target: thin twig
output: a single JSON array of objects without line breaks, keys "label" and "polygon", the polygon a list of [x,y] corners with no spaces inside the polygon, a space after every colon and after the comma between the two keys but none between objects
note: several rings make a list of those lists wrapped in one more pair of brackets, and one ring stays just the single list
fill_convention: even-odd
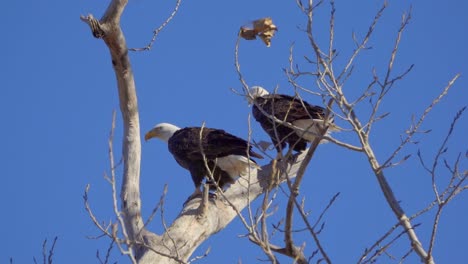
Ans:
[{"label": "thin twig", "polygon": [[[449,192],[447,197],[441,196],[438,191],[436,183],[436,171],[438,163],[441,158],[441,156],[445,153],[447,144],[454,130],[457,123],[466,109],[464,106],[462,109],[458,111],[453,120],[450,126],[449,130],[440,147],[434,158],[434,162],[430,171],[433,190],[436,197],[437,202],[438,206],[437,211],[434,218],[428,252],[428,256],[432,258],[432,254],[435,243],[435,239],[437,230],[439,223],[440,218],[444,207],[452,197],[456,195],[455,193],[467,177],[466,175],[462,178],[452,187],[452,185],[458,174],[453,173],[449,184],[444,192],[444,195],[449,188],[453,191]],[[457,166],[459,158],[457,158],[455,169],[454,168],[453,172],[457,172]],[[422,157],[421,160],[422,163]]]},{"label": "thin twig", "polygon": [[130,51],[146,51],[151,49],[158,35],[162,30],[164,28],[168,25],[168,24],[174,17],[178,11],[179,7],[181,3],[181,0],[177,0],[174,8],[172,12],[168,18],[156,29],[153,32],[153,36],[151,40],[145,47],[139,48],[129,48]]},{"label": "thin twig", "polygon": [[340,192],[338,192],[331,198],[327,206],[326,207],[319,216],[315,223],[312,227],[315,229],[316,227],[321,221],[325,214],[331,207],[334,203],[340,194]]},{"label": "thin twig", "polygon": [[83,197],[83,198],[85,209],[95,226],[104,234],[109,237],[112,237],[112,234],[108,231],[111,224],[110,222],[109,226],[105,227],[102,225],[101,225],[92,211],[88,201],[89,201],[88,194],[90,188],[90,184],[87,184],[85,190]]},{"label": "thin twig", "polygon": [[107,264],[109,263],[110,255],[111,252],[113,248],[113,246],[115,242],[115,240],[111,240],[111,241],[108,248],[106,252],[106,255],[104,260],[105,261],[101,260],[99,253],[99,250],[97,250],[96,255],[97,259],[99,260],[101,264]]},{"label": "thin twig", "polygon": [[377,101],[372,108],[372,112],[369,118],[366,128],[366,133],[368,137],[373,124],[373,123],[379,120],[375,117],[378,111],[380,105],[383,99],[388,92],[393,86],[396,81],[402,79],[410,72],[414,65],[411,65],[405,72],[394,78],[390,81],[390,75],[391,75],[401,39],[404,31],[408,24],[411,18],[411,7],[407,15],[405,13],[402,17],[400,28],[399,28],[393,49],[391,53],[390,59],[388,63],[387,70],[384,80],[383,84],[379,83],[381,88],[378,97]]},{"label": "thin twig", "polygon": [[450,89],[454,84],[457,79],[459,78],[460,74],[456,74],[449,82],[447,86],[443,90],[431,103],[424,111],[420,117],[417,123],[412,126],[406,133],[406,138],[402,142],[380,167],[385,169],[387,166],[394,158],[403,148],[407,143],[411,142],[412,137],[418,132],[420,127],[424,121],[426,117],[431,111],[447,94]]},{"label": "thin twig", "polygon": [[205,251],[203,255],[197,256],[191,259],[186,263],[188,264],[204,258],[207,257],[211,250],[211,247],[208,247],[206,251]]},{"label": "thin twig", "polygon": [[53,260],[53,256],[55,247],[58,237],[56,236],[49,251],[48,258],[48,264],[52,264]]},{"label": "thin twig", "polygon": [[[170,248],[173,248],[176,254],[176,256],[174,257],[170,257],[176,260],[181,260],[179,249],[175,240],[170,233],[166,223],[165,216],[164,218],[165,211],[164,204],[165,200],[161,198],[160,203],[161,201],[160,208],[160,212],[161,222],[164,229],[164,234],[167,235],[167,236],[172,244],[172,247]],[[169,249],[170,247],[166,245],[164,245],[165,247]]]},{"label": "thin twig", "polygon": [[144,225],[144,227],[148,227],[147,226],[154,218],[156,214],[156,213],[160,207],[164,202],[164,200],[167,194],[168,189],[168,185],[166,184],[165,183],[163,190],[163,192],[158,203],[153,209],[151,214],[150,215]]},{"label": "thin twig", "polygon": [[348,61],[346,66],[343,69],[336,79],[339,81],[348,71],[353,64],[354,61],[357,56],[360,52],[361,50],[366,48],[366,45],[373,33],[378,21],[379,21],[383,13],[387,6],[387,2],[385,1],[381,8],[379,9],[374,18],[365,36],[361,42],[359,43],[351,56]]}]

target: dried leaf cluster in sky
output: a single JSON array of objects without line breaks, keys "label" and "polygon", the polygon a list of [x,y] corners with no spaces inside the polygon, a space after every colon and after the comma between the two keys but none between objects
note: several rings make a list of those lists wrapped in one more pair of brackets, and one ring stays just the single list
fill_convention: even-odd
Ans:
[{"label": "dried leaf cluster in sky", "polygon": [[272,19],[269,17],[265,17],[267,18],[263,18],[253,21],[252,24],[253,28],[245,26],[241,27],[240,34],[241,37],[247,40],[252,40],[256,39],[257,36],[260,37],[267,47],[270,47],[271,43],[271,40],[275,33],[278,29],[277,28],[275,24],[274,26]]}]

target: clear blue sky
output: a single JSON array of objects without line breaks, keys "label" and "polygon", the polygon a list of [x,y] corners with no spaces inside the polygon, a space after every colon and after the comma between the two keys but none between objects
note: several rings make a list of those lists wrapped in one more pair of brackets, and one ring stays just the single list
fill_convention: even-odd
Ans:
[{"label": "clear blue sky", "polygon": [[[108,1],[45,1],[3,1],[0,28],[3,35],[0,47],[7,58],[0,65],[3,83],[0,108],[2,149],[0,159],[4,183],[0,197],[2,208],[0,224],[1,244],[0,263],[7,263],[11,256],[15,263],[32,263],[33,256],[40,257],[43,239],[58,238],[54,259],[56,263],[97,263],[96,250],[105,251],[109,240],[88,240],[86,236],[100,235],[84,210],[82,196],[86,184],[91,184],[90,197],[93,209],[101,221],[113,220],[110,188],[102,176],[108,169],[107,142],[113,109],[118,110],[116,83],[107,48],[102,41],[93,38],[87,25],[80,21],[79,15],[91,13],[100,18]],[[130,53],[138,91],[142,134],[159,122],[170,122],[180,126],[200,125],[204,120],[207,126],[221,128],[243,137],[247,137],[247,117],[250,110],[244,99],[232,93],[229,88],[240,89],[240,84],[234,68],[234,47],[238,27],[258,17],[271,16],[280,30],[269,49],[259,41],[241,43],[240,56],[242,70],[248,83],[261,85],[270,90],[278,85],[281,93],[293,93],[281,69],[287,66],[290,45],[295,41],[298,61],[306,54],[312,55],[305,36],[298,28],[305,26],[305,20],[292,0],[279,3],[268,1],[184,1],[177,16],[160,35],[151,52]],[[423,172],[414,155],[419,147],[428,161],[439,146],[455,113],[468,102],[468,67],[467,2],[452,0],[442,2],[432,1],[391,1],[370,44],[374,47],[357,60],[360,66],[346,88],[354,95],[370,81],[372,66],[382,75],[402,13],[413,4],[413,18],[402,40],[401,49],[394,68],[401,71],[413,63],[416,67],[390,94],[381,111],[392,114],[377,126],[372,139],[379,159],[384,159],[399,142],[399,136],[409,125],[413,114],[420,115],[422,111],[456,73],[463,74],[450,93],[428,118],[423,128],[433,130],[430,134],[419,137],[420,144],[406,149],[413,157],[402,166],[388,171],[387,178],[410,216],[433,200],[429,176]],[[328,144],[321,146],[310,166],[302,191],[314,213],[318,213],[332,195],[341,191],[341,197],[328,215],[326,228],[321,237],[334,263],[351,263],[396,221],[378,188],[376,180],[362,156]],[[179,213],[183,202],[193,189],[188,173],[177,165],[162,142],[152,141],[142,145],[142,169],[141,182],[143,213],[146,218],[159,199],[165,183],[169,186],[165,214],[168,224]],[[468,192],[454,200],[447,208],[440,223],[435,255],[439,263],[464,263],[468,241]],[[150,40],[152,32],[172,11],[173,1],[133,0],[128,5],[121,22],[130,48],[144,46]],[[197,255],[212,247],[210,255],[199,263],[256,263],[265,256],[246,239],[237,236],[247,233],[237,220],[201,246]],[[353,50],[352,31],[359,37],[363,36],[382,1],[336,1],[336,44],[342,60]],[[451,153],[466,152],[468,127],[466,113],[448,145]],[[425,246],[428,242],[433,213],[414,221],[423,224],[417,229]],[[324,44],[328,27],[326,12],[317,16],[317,35]],[[116,157],[120,157],[121,122],[119,113],[116,134]],[[267,140],[266,134],[254,123],[254,139]],[[124,263],[128,262],[115,250],[112,259]],[[151,229],[161,232],[161,221],[156,218]],[[345,133],[336,137],[353,142],[354,138]],[[317,98],[305,96],[312,103],[320,103]],[[409,246],[403,239],[396,248]],[[309,243],[306,249],[310,252],[316,248]],[[454,153],[446,157],[453,163]],[[417,263],[414,256],[407,263]],[[466,157],[461,168],[466,169]],[[441,171],[441,179],[448,176]]]}]

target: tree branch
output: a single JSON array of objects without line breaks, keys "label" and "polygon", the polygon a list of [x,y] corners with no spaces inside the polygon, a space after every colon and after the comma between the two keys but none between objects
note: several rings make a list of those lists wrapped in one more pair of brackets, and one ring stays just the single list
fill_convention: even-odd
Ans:
[{"label": "tree branch", "polygon": [[[123,118],[123,129],[124,127],[122,150],[124,167],[121,194],[121,201],[122,213],[128,237],[131,241],[138,241],[142,242],[149,239],[144,236],[154,236],[154,234],[145,232],[141,212],[140,187],[139,189],[140,177],[141,145],[140,138],[140,130],[137,97],[135,84],[127,47],[124,35],[120,27],[120,18],[128,1],[126,0],[112,0],[100,21],[96,20],[91,14],[86,17],[81,16],[81,19],[90,25],[93,35],[104,40],[109,49],[117,82],[121,113]],[[137,260],[143,248],[134,248]]]},{"label": "tree branch", "polygon": [[[257,174],[252,172],[249,178],[249,183],[245,185],[245,178],[240,179],[234,184],[229,187],[222,195],[224,199],[209,200],[207,206],[206,215],[201,221],[198,217],[198,210],[202,198],[195,198],[188,202],[176,219],[162,236],[151,244],[159,245],[172,243],[171,236],[175,244],[173,248],[178,248],[178,253],[181,260],[170,259],[153,251],[147,251],[140,260],[140,263],[182,263],[188,259],[196,248],[204,241],[212,235],[218,232],[228,225],[248,204],[257,198],[269,188],[271,188],[271,177],[272,163],[262,167]],[[295,157],[295,161],[291,161],[282,165],[280,179],[281,180],[273,184],[273,187],[285,181],[286,177],[292,178],[296,176],[297,172],[303,161],[305,153]],[[158,247],[158,252],[166,255],[175,256],[174,249]]]},{"label": "tree branch", "polygon": [[131,48],[128,50],[133,51],[146,51],[151,49],[158,35],[168,24],[175,16],[179,9],[181,2],[181,0],[177,0],[174,8],[172,12],[169,16],[158,28],[153,31],[153,36],[149,43],[144,47],[140,48]]}]

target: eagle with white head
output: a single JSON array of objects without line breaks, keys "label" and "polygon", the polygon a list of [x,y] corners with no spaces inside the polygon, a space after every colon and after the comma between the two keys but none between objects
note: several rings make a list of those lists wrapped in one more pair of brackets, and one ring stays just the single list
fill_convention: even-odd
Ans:
[{"label": "eagle with white head", "polygon": [[[300,98],[282,94],[271,94],[265,89],[259,86],[254,86],[249,89],[248,101],[252,106],[252,113],[257,122],[259,122],[263,129],[268,133],[278,152],[285,148],[287,143],[294,151],[300,152],[307,148],[307,143],[314,141],[319,134],[324,125],[326,110],[322,107],[310,104]],[[332,119],[328,119],[328,130],[335,130]],[[281,123],[286,122],[296,128],[291,128]]]},{"label": "eagle with white head", "polygon": [[158,138],[168,143],[169,152],[173,155],[178,164],[190,172],[195,187],[195,191],[189,198],[189,200],[201,193],[200,187],[206,177],[211,174],[215,183],[208,176],[207,181],[210,185],[210,189],[215,190],[217,185],[222,189],[227,185],[235,182],[238,176],[245,176],[261,168],[251,157],[263,158],[261,155],[253,151],[251,145],[246,140],[230,134],[223,130],[203,127],[190,127],[180,128],[174,125],[167,123],[160,123],[146,133],[145,138],[146,141],[152,138]]}]

